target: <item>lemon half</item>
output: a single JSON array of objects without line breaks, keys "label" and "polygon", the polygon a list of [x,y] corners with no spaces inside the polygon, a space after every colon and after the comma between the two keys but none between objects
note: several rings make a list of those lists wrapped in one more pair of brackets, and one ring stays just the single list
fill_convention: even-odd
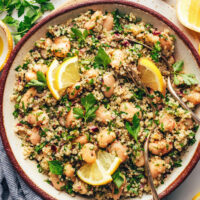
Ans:
[{"label": "lemon half", "polygon": [[77,175],[78,175],[80,179],[88,184],[96,186],[100,185],[104,185],[107,184],[112,181],[112,179],[111,175],[116,171],[119,166],[121,162],[121,159],[107,152],[103,151],[99,151],[97,154],[97,158],[95,162],[91,164],[85,164],[77,171]]},{"label": "lemon half", "polygon": [[0,53],[1,51],[0,56],[0,71],[2,70],[6,63],[12,51],[13,47],[13,42],[11,34],[8,28],[5,23],[3,23],[0,19]]},{"label": "lemon half", "polygon": [[56,87],[59,91],[60,90],[64,89],[74,84],[80,80],[80,76],[78,62],[78,57],[76,56],[71,58],[70,58],[65,61],[59,66],[57,71],[56,74],[56,83],[55,81]]},{"label": "lemon half", "polygon": [[177,6],[176,8],[177,12],[177,16],[179,20],[182,24],[188,28],[197,32],[200,32],[200,0],[178,0],[177,2]]},{"label": "lemon half", "polygon": [[165,94],[165,87],[164,80],[162,76],[160,71],[154,63],[154,62],[149,59],[145,57],[143,57],[139,59],[138,64],[138,69],[141,75],[141,80],[144,85],[154,90],[155,91],[159,91],[163,94]]}]

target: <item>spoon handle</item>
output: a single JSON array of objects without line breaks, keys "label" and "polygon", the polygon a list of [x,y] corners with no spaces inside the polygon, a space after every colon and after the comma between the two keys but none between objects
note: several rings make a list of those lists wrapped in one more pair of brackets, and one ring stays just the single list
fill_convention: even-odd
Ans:
[{"label": "spoon handle", "polygon": [[146,140],[144,147],[144,151],[145,165],[145,170],[147,174],[149,185],[150,183],[151,193],[152,191],[153,200],[160,200],[159,198],[153,182],[153,180],[150,169],[149,162],[148,150],[150,135],[152,134],[149,134]]},{"label": "spoon handle", "polygon": [[167,82],[167,87],[170,92],[175,99],[180,103],[182,107],[190,112],[192,117],[196,122],[197,123],[200,125],[200,118],[188,107],[176,93],[172,86],[169,76]]}]

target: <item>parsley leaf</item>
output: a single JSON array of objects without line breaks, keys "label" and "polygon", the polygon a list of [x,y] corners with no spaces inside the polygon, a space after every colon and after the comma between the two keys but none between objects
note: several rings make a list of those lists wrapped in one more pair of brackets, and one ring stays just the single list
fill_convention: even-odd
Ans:
[{"label": "parsley leaf", "polygon": [[181,60],[182,61],[178,61],[173,64],[173,66],[172,66],[175,73],[179,72],[183,70],[183,66],[184,62]]},{"label": "parsley leaf", "polygon": [[97,103],[97,102],[93,94],[91,93],[89,94],[85,97],[81,98],[81,103],[84,107],[86,112],[85,111],[85,115],[84,117],[85,121],[90,121],[94,119],[96,115],[95,113],[98,108],[99,107],[94,105]]},{"label": "parsley leaf", "polygon": [[83,33],[78,29],[76,28],[71,28],[71,30],[73,33],[72,38],[78,39],[79,44],[80,43],[84,43],[86,38],[88,35],[89,34],[87,30],[84,30]]},{"label": "parsley leaf", "polygon": [[37,73],[37,80],[33,79],[29,82],[27,83],[25,87],[35,87],[40,91],[46,87],[47,86],[45,74],[44,76],[43,72],[39,71]]},{"label": "parsley leaf", "polygon": [[108,64],[110,64],[111,60],[109,56],[107,54],[102,47],[99,47],[97,55],[95,58],[95,62],[99,65],[103,65],[106,70]]},{"label": "parsley leaf", "polygon": [[123,175],[120,171],[119,168],[112,176],[114,184],[115,184],[118,189],[122,186],[125,180],[124,181],[124,176]]},{"label": "parsley leaf", "polygon": [[36,146],[35,145],[35,150],[38,154],[42,149],[42,148],[48,143],[46,141]]},{"label": "parsley leaf", "polygon": [[76,120],[77,119],[84,118],[84,113],[83,109],[79,108],[73,108],[73,112],[75,115]]},{"label": "parsley leaf", "polygon": [[131,136],[134,138],[137,143],[138,143],[138,134],[140,130],[140,119],[138,118],[138,114],[136,114],[138,113],[134,114],[132,122],[132,127],[131,124],[128,122],[125,123],[126,128]]},{"label": "parsley leaf", "polygon": [[161,57],[160,53],[161,49],[160,43],[158,40],[154,45],[154,47],[150,54],[151,57],[153,61],[158,62],[159,62],[160,57]]},{"label": "parsley leaf", "polygon": [[119,31],[117,32],[122,32],[123,30],[122,25],[120,23],[120,19],[122,16],[122,15],[117,8],[113,13],[112,11],[112,13],[114,20],[114,30]]},{"label": "parsley leaf", "polygon": [[[174,73],[174,83],[175,85],[179,85],[183,83],[184,83],[189,86],[198,84],[198,82],[194,74],[183,74],[178,72],[181,72],[183,69],[184,62],[182,61],[176,61],[178,62],[174,63],[172,67],[173,67]],[[179,77],[183,80],[181,82],[178,77]]]},{"label": "parsley leaf", "polygon": [[63,171],[63,167],[60,161],[54,160],[52,161],[48,161],[50,171],[52,174],[61,175],[62,175]]},{"label": "parsley leaf", "polygon": [[198,84],[198,82],[194,74],[179,74],[181,75],[178,75],[182,77],[185,84],[190,86],[193,85]]},{"label": "parsley leaf", "polygon": [[[8,13],[7,14],[3,20],[4,22],[10,26],[15,27],[16,31],[17,32],[12,32],[12,36],[13,34],[14,36],[15,43],[17,43],[22,37],[35,23],[42,15],[45,11],[52,10],[54,9],[54,7],[50,0],[37,0],[33,1],[21,0],[12,0],[7,1],[3,0],[0,0],[0,14],[4,12]],[[13,18],[12,14],[14,9],[18,10],[17,11],[18,17],[20,17],[24,15],[24,19],[21,21],[19,21]]]}]

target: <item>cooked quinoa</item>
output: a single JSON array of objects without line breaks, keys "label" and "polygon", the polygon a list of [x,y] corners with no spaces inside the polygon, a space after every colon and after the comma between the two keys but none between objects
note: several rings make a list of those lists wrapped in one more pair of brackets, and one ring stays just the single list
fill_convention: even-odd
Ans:
[{"label": "cooked quinoa", "polygon": [[[175,167],[181,166],[181,157],[187,147],[195,142],[195,134],[198,128],[188,112],[182,108],[167,90],[163,93],[149,89],[150,96],[156,109],[156,115],[155,119],[145,91],[136,86],[127,73],[127,67],[131,67],[137,74],[138,60],[143,56],[153,61],[160,70],[165,80],[169,74],[169,70],[161,58],[160,53],[167,58],[168,64],[174,68],[174,87],[179,95],[191,108],[200,103],[200,90],[193,75],[183,73],[183,61],[175,61],[174,55],[175,37],[166,29],[162,31],[143,21],[132,13],[124,15],[117,10],[112,13],[103,13],[99,11],[89,11],[76,18],[68,20],[65,24],[50,26],[47,31],[46,37],[36,41],[34,48],[28,52],[21,66],[16,67],[16,85],[11,100],[15,102],[14,117],[18,119],[15,129],[16,134],[21,138],[25,158],[32,160],[37,164],[39,173],[47,175],[47,182],[53,185],[57,190],[61,190],[73,196],[78,195],[87,195],[99,200],[114,199],[123,199],[131,197],[141,197],[145,193],[149,193],[150,189],[144,170],[144,163],[143,148],[145,140],[153,128],[153,124],[157,125],[151,136],[149,146],[150,166],[156,187],[164,183],[167,175],[171,173]],[[99,186],[88,185],[79,179],[76,172],[86,163],[92,163],[96,157],[96,153],[101,149],[121,158],[122,162],[113,176],[113,181],[105,185]],[[46,73],[50,65],[55,58],[61,63],[67,59],[78,55],[79,68],[81,78],[78,83],[67,88],[60,100],[56,100],[52,95],[46,84]],[[143,44],[150,46],[152,50],[147,49]],[[135,40],[139,42],[130,42]]]}]

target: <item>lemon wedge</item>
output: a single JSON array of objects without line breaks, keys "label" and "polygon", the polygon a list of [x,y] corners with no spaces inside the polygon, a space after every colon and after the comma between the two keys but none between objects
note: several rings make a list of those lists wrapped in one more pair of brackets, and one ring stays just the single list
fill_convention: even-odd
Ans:
[{"label": "lemon wedge", "polygon": [[11,34],[8,28],[5,23],[3,23],[0,19],[0,71],[2,70],[6,63],[8,59],[9,58],[13,48],[13,42]]},{"label": "lemon wedge", "polygon": [[192,199],[193,200],[200,200],[200,192],[196,194]]},{"label": "lemon wedge", "polygon": [[164,80],[162,76],[160,71],[154,63],[154,62],[149,59],[145,57],[143,57],[139,59],[138,64],[138,69],[141,75],[141,80],[144,85],[154,90],[155,91],[160,91],[164,96],[165,92],[165,87]]},{"label": "lemon wedge", "polygon": [[182,24],[188,28],[197,32],[200,32],[200,0],[178,0],[177,2],[177,6],[176,8],[177,12],[177,16],[179,20]]},{"label": "lemon wedge", "polygon": [[53,96],[58,100],[60,99],[61,95],[59,92],[60,91],[56,89],[56,83],[55,85],[56,79],[56,77],[55,76],[59,66],[59,62],[55,59],[54,59],[49,68],[47,72],[47,85]]},{"label": "lemon wedge", "polygon": [[63,62],[58,68],[56,74],[56,79],[55,83],[58,90],[61,90],[66,88],[74,84],[80,80],[80,76],[78,64],[78,57],[76,56],[71,58],[70,58]]},{"label": "lemon wedge", "polygon": [[104,185],[107,184],[112,181],[112,179],[111,175],[116,171],[119,166],[121,162],[121,159],[111,154],[104,151],[98,151],[97,156],[97,158],[95,162],[91,164],[84,164],[77,172],[77,174],[80,179],[88,184],[96,186],[100,185]]}]

